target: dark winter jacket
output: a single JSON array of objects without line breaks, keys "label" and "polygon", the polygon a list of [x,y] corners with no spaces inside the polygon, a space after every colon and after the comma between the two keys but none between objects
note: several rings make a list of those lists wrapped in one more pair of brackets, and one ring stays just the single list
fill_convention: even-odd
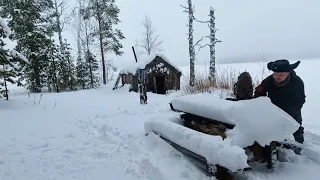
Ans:
[{"label": "dark winter jacket", "polygon": [[304,83],[300,77],[293,71],[290,72],[290,77],[285,85],[281,86],[278,86],[271,75],[264,79],[259,86],[255,89],[254,98],[261,96],[268,96],[271,100],[273,104],[274,104],[286,112],[290,115],[300,124],[302,123],[301,108],[302,110],[303,105],[305,102],[305,97],[306,99],[304,88]]}]

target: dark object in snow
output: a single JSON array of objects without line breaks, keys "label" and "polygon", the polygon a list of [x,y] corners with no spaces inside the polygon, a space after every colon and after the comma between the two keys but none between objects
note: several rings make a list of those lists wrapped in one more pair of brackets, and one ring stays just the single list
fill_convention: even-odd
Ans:
[{"label": "dark object in snow", "polygon": [[147,104],[147,98],[146,81],[146,75],[144,70],[138,69],[137,68],[138,84],[138,88],[140,100],[140,104]]},{"label": "dark object in snow", "polygon": [[[274,81],[273,74],[264,79],[261,83],[255,90],[254,94],[254,98],[262,96],[267,96],[271,99],[272,103],[279,107],[291,116],[302,126],[302,119],[301,110],[303,106],[306,101],[305,99],[306,97],[304,87],[304,83],[302,79],[292,70],[288,71],[290,73],[288,77],[285,81],[285,83],[282,83],[280,87],[279,84]],[[300,143],[304,143],[304,138],[303,136],[304,132],[304,128],[301,126],[294,134],[295,140]],[[291,66],[290,65],[291,69],[296,66]]]},{"label": "dark object in snow", "polygon": [[233,91],[235,96],[237,100],[241,100],[252,99],[253,97],[253,82],[251,76],[248,72],[242,72],[238,77],[238,79],[236,83],[234,84]]},{"label": "dark object in snow", "polygon": [[[147,70],[138,68],[136,71],[137,75],[138,89],[140,101],[140,104],[147,104],[147,96],[146,79],[146,71]],[[132,48],[136,62],[136,63],[138,62],[137,59],[135,51],[133,45]]]},{"label": "dark object in snow", "polygon": [[119,74],[116,80],[116,82],[112,90],[114,90],[122,87],[124,86],[123,82],[122,84],[123,85],[119,86],[119,82],[121,78],[121,77]]},{"label": "dark object in snow", "polygon": [[[1,90],[0,92],[2,95],[2,96],[6,98],[7,101],[8,99],[8,94],[9,90]],[[1,96],[0,95],[0,97],[1,97]]]}]

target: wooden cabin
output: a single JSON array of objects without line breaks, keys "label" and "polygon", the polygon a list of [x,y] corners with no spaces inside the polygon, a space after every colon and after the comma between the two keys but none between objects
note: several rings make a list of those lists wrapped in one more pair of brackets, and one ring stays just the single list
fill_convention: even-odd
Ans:
[{"label": "wooden cabin", "polygon": [[[147,91],[159,94],[165,94],[169,90],[180,90],[180,79],[182,74],[180,70],[170,62],[163,55],[157,54],[152,56],[149,56],[149,60],[145,61],[145,63],[139,63],[140,73],[146,73],[146,81]],[[131,91],[139,92],[138,91],[137,72],[132,70],[130,71],[123,69],[120,74],[122,85],[127,84],[131,84]],[[136,70],[139,68],[136,66]]]}]

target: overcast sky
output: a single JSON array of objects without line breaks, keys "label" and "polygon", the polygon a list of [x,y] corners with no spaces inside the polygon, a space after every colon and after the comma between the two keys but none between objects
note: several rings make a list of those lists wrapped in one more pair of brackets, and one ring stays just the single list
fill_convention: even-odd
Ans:
[{"label": "overcast sky", "polygon": [[[224,42],[216,44],[217,63],[221,62],[232,61],[237,62],[245,60],[258,60],[264,54],[271,60],[278,58],[299,59],[320,58],[320,0],[270,0],[266,1],[248,0],[193,0],[195,7],[195,17],[201,20],[209,20],[209,10],[211,5],[215,9],[216,19],[216,25],[219,30],[216,37]],[[186,5],[186,0],[116,0],[121,11],[119,17],[122,22],[119,26],[123,33],[126,39],[122,41],[124,48],[124,54],[120,57],[113,58],[117,65],[121,65],[134,60],[131,47],[138,38],[143,30],[141,23],[145,14],[150,17],[160,37],[163,41],[164,54],[178,65],[188,65],[189,62],[187,32],[188,16],[179,5]],[[209,29],[207,25],[195,22],[194,42],[203,36],[209,35]],[[197,64],[209,62],[209,48],[204,48],[196,55]],[[71,44],[75,45],[76,43],[72,37],[68,37],[72,40]]]}]

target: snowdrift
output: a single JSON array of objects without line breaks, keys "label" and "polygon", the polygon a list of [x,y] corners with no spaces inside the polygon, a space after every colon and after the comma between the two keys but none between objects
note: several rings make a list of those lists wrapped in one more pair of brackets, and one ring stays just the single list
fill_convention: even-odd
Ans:
[{"label": "snowdrift", "polygon": [[206,158],[207,162],[211,164],[217,164],[227,168],[234,172],[249,167],[247,163],[247,157],[244,150],[238,146],[232,145],[230,141],[227,140],[223,141],[221,137],[217,136],[212,136],[198,132],[180,125],[172,121],[164,120],[171,117],[153,117],[146,121],[144,126],[146,133],[151,133],[160,134],[160,136],[185,148],[189,150]]},{"label": "snowdrift", "polygon": [[218,98],[213,95],[203,94],[193,95],[183,96],[173,99],[171,103],[175,110],[188,113],[234,125],[233,129],[227,131],[227,140],[229,140],[235,145],[242,147],[246,147],[251,145],[255,142],[259,143],[262,146],[268,145],[273,141],[283,141],[286,139],[293,139],[293,134],[300,126],[291,116],[281,109],[274,105],[268,97],[260,97],[252,100],[234,101],[230,101]]}]

